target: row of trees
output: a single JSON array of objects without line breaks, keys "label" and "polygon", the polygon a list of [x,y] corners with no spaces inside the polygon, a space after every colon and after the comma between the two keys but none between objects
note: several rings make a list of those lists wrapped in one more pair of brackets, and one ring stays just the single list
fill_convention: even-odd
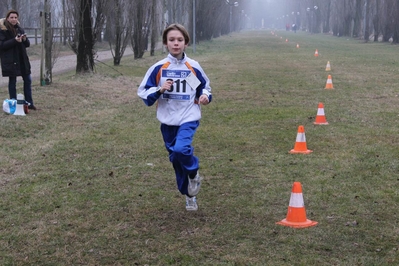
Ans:
[{"label": "row of trees", "polygon": [[327,33],[331,32],[336,36],[346,36],[362,38],[366,41],[382,41],[386,42],[390,40],[394,43],[399,43],[399,0],[300,0],[286,0],[286,18],[295,21],[294,17],[298,18],[297,24],[299,23],[302,29],[305,29],[312,33]]},{"label": "row of trees", "polygon": [[268,0],[117,0],[4,0],[6,4],[0,6],[0,12],[5,14],[9,8],[13,8],[19,11],[21,24],[25,26],[40,27],[39,13],[45,10],[51,10],[51,23],[53,27],[60,27],[64,29],[65,41],[77,55],[77,73],[84,73],[94,71],[95,44],[99,41],[108,41],[114,58],[114,65],[119,65],[126,49],[130,45],[134,53],[134,58],[141,58],[147,49],[153,55],[160,38],[162,31],[168,24],[176,22],[185,25],[197,42],[214,38],[248,27],[267,27],[268,22],[276,24],[275,15],[280,12],[284,14],[283,19],[284,23],[295,23],[299,29],[303,29],[313,33],[324,33],[331,32],[336,36],[344,36],[361,37],[368,41],[372,37],[376,42],[379,38],[385,41],[392,39],[394,43],[399,43],[399,0]]},{"label": "row of trees", "polygon": [[[229,17],[236,17],[236,13],[239,13],[238,9],[231,10],[232,1],[226,0],[96,0],[6,0],[7,4],[0,7],[0,11],[5,14],[9,8],[13,8],[19,11],[21,24],[26,26],[40,27],[39,13],[46,9],[46,5],[50,6],[52,27],[61,27],[65,29],[64,36],[68,38],[66,42],[77,55],[77,73],[93,72],[94,68],[94,49],[96,42],[104,40],[109,43],[114,59],[114,65],[119,65],[127,46],[131,45],[135,58],[141,58],[148,48],[153,56],[156,46],[159,42],[162,31],[168,24],[177,22],[185,25],[193,37],[193,10],[195,10],[196,41],[208,40],[230,32]],[[241,26],[234,20],[234,30]],[[72,36],[70,29],[74,29]]]}]

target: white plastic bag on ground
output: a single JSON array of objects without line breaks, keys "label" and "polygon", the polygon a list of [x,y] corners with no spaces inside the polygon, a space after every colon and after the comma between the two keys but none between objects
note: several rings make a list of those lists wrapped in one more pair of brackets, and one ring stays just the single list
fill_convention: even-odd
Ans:
[{"label": "white plastic bag on ground", "polygon": [[5,99],[3,102],[3,111],[9,114],[14,114],[15,110],[16,110],[17,100],[13,99]]}]

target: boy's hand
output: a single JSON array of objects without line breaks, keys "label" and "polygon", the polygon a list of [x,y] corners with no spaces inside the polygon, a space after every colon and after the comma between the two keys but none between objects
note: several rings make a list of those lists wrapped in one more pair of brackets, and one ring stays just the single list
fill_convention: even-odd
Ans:
[{"label": "boy's hand", "polygon": [[172,79],[168,79],[167,81],[162,84],[161,88],[160,93],[164,93],[166,91],[171,91],[171,86],[173,85],[173,81]]},{"label": "boy's hand", "polygon": [[204,95],[201,95],[199,99],[199,103],[203,105],[207,105],[209,103],[209,99],[207,95],[203,94]]}]

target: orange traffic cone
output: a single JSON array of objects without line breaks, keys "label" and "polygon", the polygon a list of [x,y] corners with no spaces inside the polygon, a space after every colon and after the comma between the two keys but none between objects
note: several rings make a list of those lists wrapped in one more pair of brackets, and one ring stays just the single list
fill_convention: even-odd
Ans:
[{"label": "orange traffic cone", "polygon": [[288,42],[288,39],[284,40],[287,42]]},{"label": "orange traffic cone", "polygon": [[328,125],[328,121],[327,123],[324,111],[324,107],[323,103],[320,102],[318,105],[318,108],[316,118],[314,124],[317,125]]},{"label": "orange traffic cone", "polygon": [[333,86],[332,79],[331,75],[328,75],[328,78],[326,84],[325,89],[333,89]]},{"label": "orange traffic cone", "polygon": [[318,55],[318,50],[316,49],[314,56],[317,57],[318,57],[319,53]]},{"label": "orange traffic cone", "polygon": [[297,228],[303,228],[313,226],[319,222],[308,220],[306,217],[306,209],[305,211],[301,182],[294,182],[292,189],[288,210],[286,218],[276,223],[277,224],[290,227]]},{"label": "orange traffic cone", "polygon": [[300,153],[304,154],[308,154],[312,152],[312,150],[308,150],[307,148],[306,139],[305,135],[304,126],[300,125],[298,128],[297,136],[296,138],[296,142],[294,146],[294,149],[290,150],[289,153],[294,154]]},{"label": "orange traffic cone", "polygon": [[325,71],[331,71],[331,68],[330,63],[328,60]]},{"label": "orange traffic cone", "polygon": [[299,48],[299,44],[298,45],[297,43],[296,48]]}]

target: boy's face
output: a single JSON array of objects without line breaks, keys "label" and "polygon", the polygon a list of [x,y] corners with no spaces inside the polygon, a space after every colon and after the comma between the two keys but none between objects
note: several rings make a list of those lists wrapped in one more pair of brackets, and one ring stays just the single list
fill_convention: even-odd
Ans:
[{"label": "boy's face", "polygon": [[7,20],[11,25],[15,26],[17,24],[18,20],[18,15],[14,13],[11,13],[7,19]]},{"label": "boy's face", "polygon": [[167,48],[170,54],[176,58],[181,60],[184,51],[187,46],[185,43],[185,40],[183,34],[178,30],[170,30],[167,34]]}]

